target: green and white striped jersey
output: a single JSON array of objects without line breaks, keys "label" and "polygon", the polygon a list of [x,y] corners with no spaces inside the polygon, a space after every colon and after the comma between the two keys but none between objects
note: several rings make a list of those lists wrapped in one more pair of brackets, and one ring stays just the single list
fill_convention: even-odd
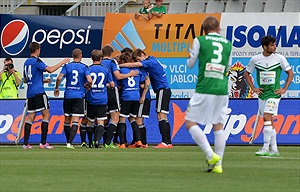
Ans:
[{"label": "green and white striped jersey", "polygon": [[267,57],[262,54],[258,54],[258,55],[252,57],[249,62],[248,66],[246,66],[246,70],[250,73],[254,72],[254,69],[256,69],[256,74],[258,87],[263,89],[263,94],[262,94],[258,97],[263,100],[266,100],[270,98],[279,98],[281,97],[277,95],[276,96],[275,91],[280,88],[280,78],[281,72],[282,70],[287,71],[291,69],[291,68],[285,57],[279,54],[274,53]]}]

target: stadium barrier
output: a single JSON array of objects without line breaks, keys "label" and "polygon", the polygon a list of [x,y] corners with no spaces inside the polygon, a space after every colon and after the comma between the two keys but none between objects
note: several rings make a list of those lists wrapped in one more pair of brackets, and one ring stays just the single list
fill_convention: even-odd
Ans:
[{"label": "stadium barrier", "polygon": [[[257,111],[258,103],[257,99],[230,99],[229,106],[227,112],[227,119],[224,128],[228,145],[241,145],[248,144],[251,134]],[[279,108],[279,115],[275,117],[274,125],[278,134],[277,139],[278,144],[300,145],[300,140],[299,136],[300,130],[300,99],[282,99]],[[10,144],[14,143],[18,128],[19,123],[22,117],[22,113],[25,100],[0,100],[0,143]],[[184,118],[188,103],[188,100],[181,100],[171,100],[170,107],[170,111],[168,118],[171,126],[172,140],[173,144],[195,144],[185,127],[185,122]],[[50,110],[51,116],[49,125],[48,138],[48,143],[65,143],[65,137],[63,131],[64,118],[63,114],[62,99],[50,99]],[[151,110],[149,119],[144,120],[147,130],[148,143],[155,144],[161,142],[161,136],[159,132],[155,109],[155,101],[151,101]],[[39,143],[41,134],[40,128],[41,124],[42,116],[38,113],[36,119],[32,126],[30,139],[30,143]],[[258,124],[257,133],[255,137],[254,144],[263,144],[263,139],[262,129],[263,127],[262,117]],[[214,136],[213,135],[212,125],[207,125],[202,127],[210,143],[213,143]],[[129,143],[132,139],[132,131],[129,123],[127,121],[127,136]],[[80,143],[79,131],[74,140],[75,143]],[[21,136],[21,143],[23,140],[23,133]]]}]

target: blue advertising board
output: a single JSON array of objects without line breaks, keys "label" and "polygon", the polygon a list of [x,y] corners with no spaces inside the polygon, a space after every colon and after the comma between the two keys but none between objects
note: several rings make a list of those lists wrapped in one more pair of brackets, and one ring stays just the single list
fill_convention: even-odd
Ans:
[{"label": "blue advertising board", "polygon": [[[227,144],[232,145],[243,145],[247,144],[251,135],[257,111],[258,103],[257,99],[231,99],[227,111],[227,119],[224,127]],[[300,145],[300,99],[282,99],[280,103],[278,116],[274,117],[274,125],[277,132],[277,140],[278,144],[283,144]],[[5,143],[10,144],[14,142],[18,129],[18,125],[22,117],[22,113],[25,100],[0,100],[0,143]],[[195,144],[185,127],[185,122],[184,118],[188,103],[188,100],[171,100],[170,107],[170,114],[167,116],[171,126],[172,140],[173,144]],[[66,142],[63,130],[64,119],[62,107],[62,100],[50,100],[50,107],[51,116],[49,125],[48,138],[48,143],[64,143]],[[151,106],[150,118],[145,120],[147,132],[147,139],[149,144],[156,144],[161,142],[161,136],[159,132],[155,109],[155,101],[152,99]],[[30,139],[30,143],[39,143],[41,135],[40,127],[42,118],[38,113],[36,119],[32,126]],[[255,137],[254,144],[263,144],[263,121],[260,117]],[[212,125],[201,126],[207,136],[210,143],[213,143],[214,139]],[[127,122],[127,138],[129,142],[132,140],[132,130]],[[80,137],[78,132],[75,138],[74,143],[80,143]],[[23,133],[21,137],[21,143],[23,140]]]},{"label": "blue advertising board", "polygon": [[28,47],[30,42],[34,41],[41,44],[42,51],[40,56],[44,58],[59,57],[69,57],[73,49],[80,48],[83,52],[83,57],[89,57],[92,50],[101,48],[104,17],[73,17],[51,16],[29,15],[23,15],[6,14],[0,15],[1,21],[0,28],[1,26],[1,58],[9,57],[20,58],[25,58],[30,55]]}]

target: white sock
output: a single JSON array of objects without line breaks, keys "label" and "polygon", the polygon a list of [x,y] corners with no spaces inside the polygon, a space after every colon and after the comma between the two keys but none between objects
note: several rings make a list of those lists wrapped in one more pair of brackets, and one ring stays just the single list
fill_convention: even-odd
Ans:
[{"label": "white sock", "polygon": [[196,143],[202,150],[205,153],[206,157],[208,160],[212,158],[212,154],[214,153],[208,141],[206,136],[199,126],[198,125],[194,125],[189,129],[189,133],[190,133],[193,139]]},{"label": "white sock", "polygon": [[270,142],[271,147],[273,151],[277,151],[278,150],[277,146],[276,135],[276,130],[274,129],[273,128]]},{"label": "white sock", "polygon": [[224,135],[224,131],[222,130],[217,130],[219,131],[215,131],[214,134],[215,139],[214,140],[215,148],[214,146],[215,152],[215,153],[219,155],[221,158],[221,160],[216,164],[218,165],[222,164],[223,157],[225,149],[226,143],[225,137]]},{"label": "white sock", "polygon": [[264,131],[263,129],[264,137],[264,142],[263,149],[268,150],[269,150],[269,147],[272,134],[273,127],[270,125],[266,125],[268,126],[264,126]]}]

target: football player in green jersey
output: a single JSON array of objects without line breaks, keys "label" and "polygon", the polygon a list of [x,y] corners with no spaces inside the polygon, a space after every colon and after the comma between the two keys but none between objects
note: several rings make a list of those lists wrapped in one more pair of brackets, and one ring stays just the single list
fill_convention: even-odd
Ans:
[{"label": "football player in green jersey", "polygon": [[[289,64],[284,56],[275,53],[276,49],[276,39],[271,36],[265,36],[261,39],[261,43],[263,50],[263,52],[251,58],[244,74],[245,79],[254,92],[258,94],[259,98],[259,105],[260,115],[263,116],[264,122],[264,144],[262,148],[255,154],[258,156],[279,156],[276,139],[276,131],[273,124],[273,116],[277,116],[279,103],[280,101],[281,95],[285,93],[293,79],[293,72]],[[286,79],[285,84],[283,88],[280,87],[280,74],[283,69],[288,75]],[[258,88],[255,87],[249,74],[253,72],[255,68],[256,70]],[[269,145],[271,145],[271,151],[269,151]]]},{"label": "football player in green jersey", "polygon": [[[226,120],[226,113],[228,105],[228,79],[226,75],[231,65],[231,54],[232,46],[231,42],[221,36],[220,35],[220,24],[216,17],[207,17],[203,22],[202,26],[206,35],[197,37],[194,39],[193,44],[187,64],[189,68],[193,67],[199,58],[199,65],[198,80],[195,92],[189,102],[185,120],[186,118],[186,127],[194,140],[204,152],[206,156],[208,164],[208,172],[223,173],[222,160],[226,144],[226,140],[223,129],[223,126]],[[215,153],[212,149],[205,134],[201,129],[198,124],[206,125],[207,124],[213,124],[215,140],[214,138]]]}]

